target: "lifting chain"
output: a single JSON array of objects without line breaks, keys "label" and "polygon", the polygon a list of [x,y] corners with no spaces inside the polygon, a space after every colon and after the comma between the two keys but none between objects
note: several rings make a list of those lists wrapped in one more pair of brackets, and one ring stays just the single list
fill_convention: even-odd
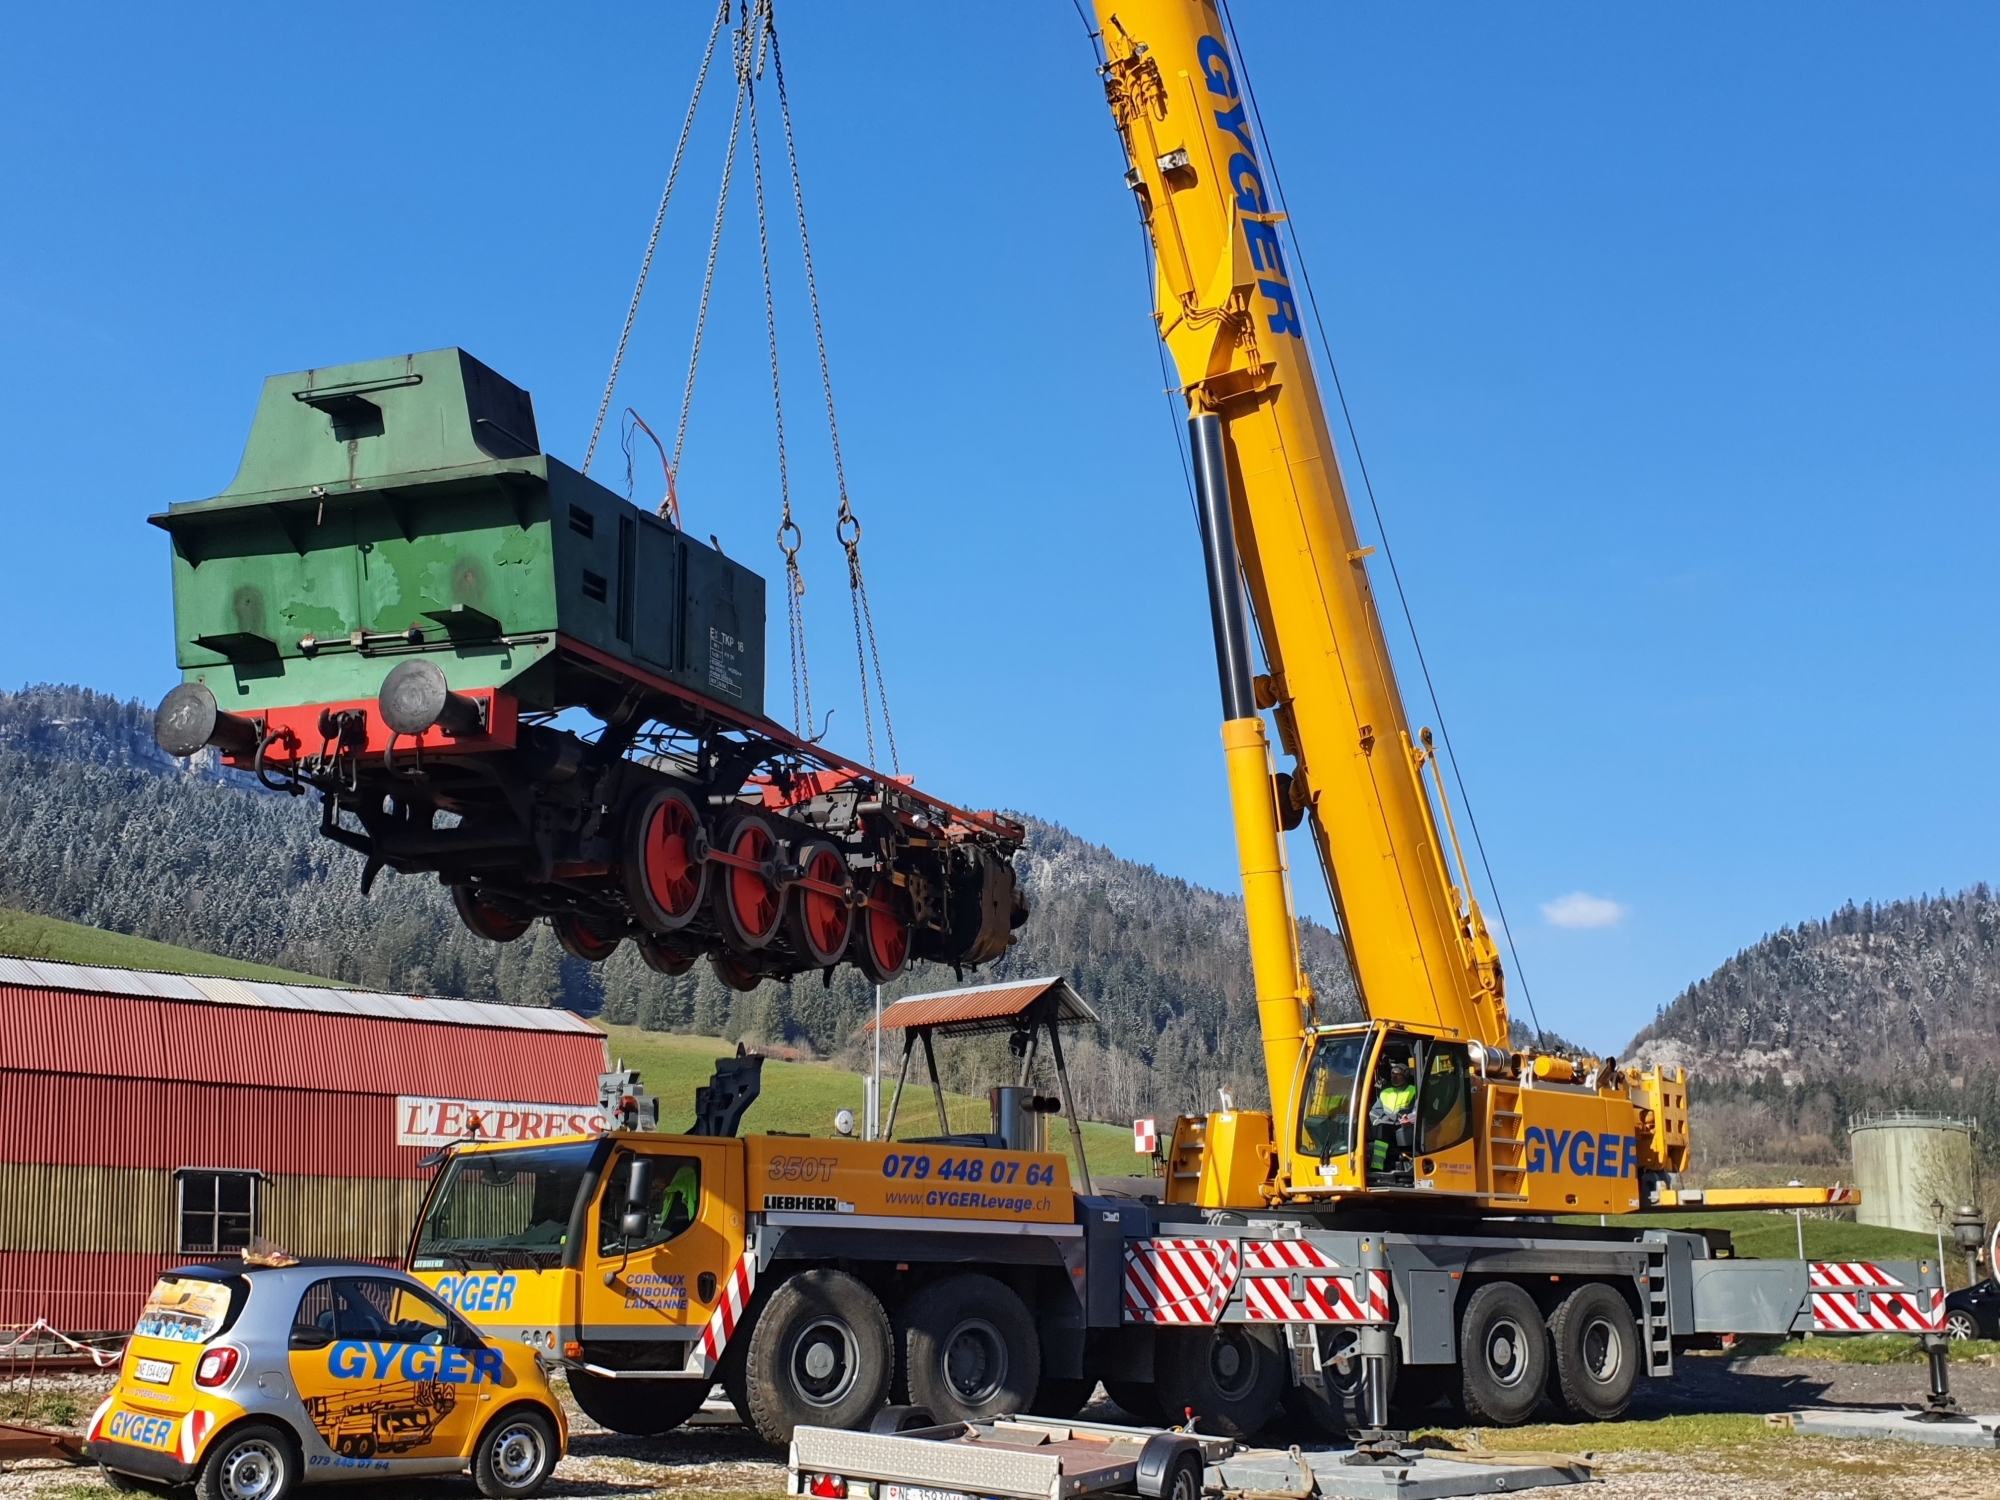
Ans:
[{"label": "lifting chain", "polygon": [[729,14],[731,0],[719,0],[717,13],[711,29],[639,273],[586,451],[581,472],[588,475],[612,397],[657,246],[670,200],[684,156],[699,103],[719,36]]}]

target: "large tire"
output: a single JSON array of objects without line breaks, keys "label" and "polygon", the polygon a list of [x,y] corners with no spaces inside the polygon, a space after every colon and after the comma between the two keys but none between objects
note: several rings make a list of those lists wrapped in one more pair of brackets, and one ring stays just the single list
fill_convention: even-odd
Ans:
[{"label": "large tire", "polygon": [[1156,1384],[1146,1382],[1106,1380],[1104,1384],[1108,1395],[1117,1407],[1138,1420],[1141,1425],[1156,1426],[1170,1425],[1167,1420],[1167,1411]]},{"label": "large tire", "polygon": [[194,1482],[197,1500],[285,1500],[297,1486],[300,1475],[300,1457],[290,1435],[272,1423],[251,1421],[235,1428],[211,1444]]},{"label": "large tire", "polygon": [[854,1276],[835,1270],[815,1270],[790,1278],[775,1291],[757,1319],[746,1354],[745,1383],[751,1417],[758,1433],[772,1445],[787,1445],[798,1425],[861,1429],[888,1395],[894,1354],[889,1319],[872,1292]]},{"label": "large tire", "polygon": [[1639,1372],[1642,1350],[1638,1324],[1622,1295],[1603,1283],[1586,1283],[1568,1295],[1547,1324],[1555,1370],[1554,1391],[1567,1414],[1577,1420],[1608,1421],[1620,1418],[1629,1406]]},{"label": "large tire", "polygon": [[1463,1400],[1468,1420],[1475,1425],[1512,1426],[1526,1421],[1542,1400],[1548,1371],[1548,1338],[1539,1309],[1525,1290],[1511,1282],[1493,1282],[1479,1288],[1468,1300],[1460,1321],[1459,1342]]},{"label": "large tire", "polygon": [[1208,1327],[1161,1329],[1156,1336],[1155,1362],[1158,1391],[1168,1413],[1176,1419],[1191,1409],[1203,1433],[1247,1441],[1278,1414],[1288,1382],[1285,1354],[1264,1334],[1237,1323]]},{"label": "large tire", "polygon": [[562,1456],[555,1426],[543,1412],[519,1406],[493,1421],[481,1436],[474,1453],[472,1471],[479,1493],[489,1500],[518,1500],[538,1493]]},{"label": "large tire", "polygon": [[1087,1377],[1051,1377],[1044,1374],[1027,1409],[1031,1414],[1060,1420],[1074,1417],[1089,1403],[1097,1388],[1097,1380]]},{"label": "large tire", "polygon": [[1040,1378],[1040,1349],[1034,1321],[1014,1291],[991,1277],[967,1273],[935,1283],[916,1295],[901,1312],[903,1369],[911,1403],[928,1408],[940,1422],[985,1420],[1026,1410],[1035,1397]]},{"label": "large tire", "polygon": [[612,1431],[633,1436],[657,1436],[680,1426],[702,1406],[710,1384],[701,1380],[614,1380],[573,1369],[567,1375],[571,1393],[578,1406],[593,1422]]}]

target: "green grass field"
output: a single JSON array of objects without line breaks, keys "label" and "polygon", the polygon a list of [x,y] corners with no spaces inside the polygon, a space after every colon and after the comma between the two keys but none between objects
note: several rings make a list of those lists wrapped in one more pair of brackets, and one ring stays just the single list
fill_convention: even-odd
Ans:
[{"label": "green grass field", "polygon": [[[863,1103],[863,1075],[826,1064],[765,1061],[760,1096],[744,1117],[743,1132],[802,1132],[820,1136],[832,1135],[834,1113],[845,1106],[860,1116]],[[715,1059],[732,1054],[733,1046],[720,1039],[641,1030],[637,1027],[605,1025],[610,1056],[640,1070],[647,1090],[662,1100],[662,1129],[681,1129],[691,1120],[695,1088],[709,1081]],[[1083,1124],[1087,1159],[1093,1174],[1128,1175],[1146,1170],[1146,1160],[1132,1153],[1130,1129],[1089,1121]],[[900,1138],[938,1133],[935,1102],[919,1061],[899,1112],[895,1134]],[[985,1099],[947,1093],[947,1111],[954,1130],[983,1131],[990,1127],[990,1109]],[[1051,1146],[1068,1153],[1068,1126],[1059,1118],[1051,1121]],[[893,1074],[885,1082],[885,1093],[893,1095]]]},{"label": "green grass field", "polygon": [[0,955],[117,968],[148,970],[327,987],[337,982],[274,967],[219,957],[186,948],[16,911],[0,909]]}]

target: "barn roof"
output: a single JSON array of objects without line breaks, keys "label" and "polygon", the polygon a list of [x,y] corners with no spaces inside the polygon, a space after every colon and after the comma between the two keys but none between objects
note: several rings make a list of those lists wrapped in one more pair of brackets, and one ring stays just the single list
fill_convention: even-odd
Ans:
[{"label": "barn roof", "polygon": [[[934,1028],[942,1036],[1011,1031],[1046,1024],[1051,1018],[1060,1025],[1094,1023],[1100,1018],[1062,976],[1054,976],[903,997],[884,1009],[881,1018],[882,1031]],[[861,1030],[871,1031],[876,1023],[872,1018]]]}]

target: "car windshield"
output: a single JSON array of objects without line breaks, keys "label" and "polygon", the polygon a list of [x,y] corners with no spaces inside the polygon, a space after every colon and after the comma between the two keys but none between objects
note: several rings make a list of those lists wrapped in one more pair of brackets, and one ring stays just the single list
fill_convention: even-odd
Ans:
[{"label": "car windshield", "polygon": [[430,1201],[414,1252],[419,1261],[434,1260],[460,1265],[551,1265],[559,1262],[566,1244],[573,1208],[599,1146],[595,1142],[458,1155],[449,1163]]},{"label": "car windshield", "polygon": [[1300,1103],[1299,1153],[1322,1159],[1348,1154],[1353,1148],[1352,1137],[1356,1080],[1364,1060],[1370,1033],[1362,1033],[1324,1037],[1317,1044],[1309,1064]]},{"label": "car windshield", "polygon": [[161,1275],[147,1299],[134,1331],[137,1336],[195,1344],[205,1343],[232,1325],[247,1295],[247,1279],[240,1276],[211,1277],[187,1272],[171,1272]]}]

